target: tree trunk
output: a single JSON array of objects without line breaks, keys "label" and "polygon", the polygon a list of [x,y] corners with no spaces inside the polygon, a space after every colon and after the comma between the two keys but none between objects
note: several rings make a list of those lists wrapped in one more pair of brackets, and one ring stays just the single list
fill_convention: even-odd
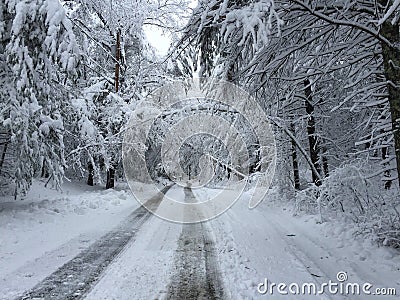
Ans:
[{"label": "tree trunk", "polygon": [[305,101],[306,111],[308,115],[307,125],[307,129],[310,151],[310,157],[313,164],[318,174],[312,171],[312,180],[317,186],[321,185],[320,177],[321,173],[321,169],[319,161],[319,143],[317,138],[315,134],[315,124],[314,111],[314,107],[312,103],[312,95],[311,84],[309,80],[305,78],[304,84],[306,100]]},{"label": "tree trunk", "polygon": [[[294,140],[292,138],[291,140],[291,152],[293,168],[294,182],[294,186],[296,190],[300,190],[300,182],[299,171],[297,153],[296,148],[296,144]],[[291,130],[293,135],[295,136],[295,127],[294,123],[291,123]]]},{"label": "tree trunk", "polygon": [[[116,60],[115,69],[115,76],[114,80],[115,86],[115,92],[118,93],[119,89],[119,77],[120,71],[121,45],[121,40],[120,42],[121,35],[121,31],[122,30],[118,29],[116,37],[116,52],[115,56]],[[115,168],[114,164],[111,164],[109,169],[107,171],[106,189],[113,188],[114,188],[115,174]],[[111,160],[113,161],[114,157],[113,153],[112,156]]]},{"label": "tree trunk", "polygon": [[107,178],[106,185],[106,189],[114,188],[115,182],[115,169],[112,167],[110,167],[107,171]]},{"label": "tree trunk", "polygon": [[[400,41],[399,28],[398,24],[392,25],[389,19],[381,26],[381,34],[393,44],[390,46],[385,43],[381,43],[384,63],[385,77],[386,77],[388,90],[393,133],[394,139],[395,153],[397,165],[397,170],[399,186],[400,186],[400,87],[400,51],[398,47]],[[381,2],[387,2],[381,0]]]},{"label": "tree trunk", "polygon": [[121,31],[122,30],[118,29],[116,39],[116,52],[115,57],[116,61],[115,68],[115,82],[114,80],[115,86],[115,91],[118,92],[119,90],[119,82],[120,64],[120,57],[121,51],[120,46],[120,39]]},{"label": "tree trunk", "polygon": [[3,148],[2,154],[0,160],[0,174],[1,174],[3,166],[5,160],[5,156],[7,151],[8,146],[8,142],[5,142]]},{"label": "tree trunk", "polygon": [[41,174],[42,179],[43,178],[49,178],[50,174],[49,176],[48,167],[47,169],[46,164],[44,160],[42,167]]},{"label": "tree trunk", "polygon": [[92,163],[88,163],[88,176],[87,183],[89,186],[93,186],[94,184],[94,170],[93,165]]},{"label": "tree trunk", "polygon": [[326,154],[327,154],[327,150],[325,146],[323,146],[322,149],[322,164],[324,175],[324,177],[328,177],[329,175],[329,167],[328,160]]}]

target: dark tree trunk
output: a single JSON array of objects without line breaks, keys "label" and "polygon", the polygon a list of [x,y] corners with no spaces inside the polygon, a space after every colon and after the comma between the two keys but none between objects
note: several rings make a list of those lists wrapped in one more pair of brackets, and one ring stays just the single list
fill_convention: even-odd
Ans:
[{"label": "dark tree trunk", "polygon": [[322,148],[322,163],[324,175],[324,177],[328,177],[329,175],[329,167],[328,160],[326,154],[327,156],[327,150],[325,146],[323,147]]},{"label": "dark tree trunk", "polygon": [[87,183],[89,186],[93,186],[94,184],[94,168],[92,163],[89,163],[88,166],[88,174]]},{"label": "dark tree trunk", "polygon": [[[296,144],[294,140],[292,138],[291,140],[291,152],[293,168],[294,182],[294,186],[296,190],[300,190],[300,182],[299,171],[297,153],[296,148]],[[295,135],[295,127],[294,123],[291,123],[291,130],[293,134],[294,137]]]},{"label": "dark tree trunk", "polygon": [[[398,47],[400,41],[399,28],[399,24],[392,25],[389,19],[381,26],[381,34],[392,43],[392,46],[387,45],[386,43],[382,43],[382,51],[384,63],[385,76],[387,80],[387,83],[392,124],[393,133],[394,139],[395,153],[397,165],[397,170],[399,185],[400,187],[400,87],[400,51]],[[381,0],[380,4],[386,4],[387,1]]]},{"label": "dark tree trunk", "polygon": [[6,154],[8,146],[8,142],[5,142],[3,148],[2,154],[0,160],[0,175],[2,172],[2,170],[5,159]]},{"label": "dark tree trunk", "polygon": [[319,161],[319,143],[317,138],[315,134],[315,124],[314,111],[314,107],[312,103],[312,93],[310,81],[307,78],[304,82],[305,93],[306,99],[305,101],[306,111],[308,115],[307,125],[307,129],[310,151],[310,157],[313,164],[318,174],[312,171],[312,180],[317,186],[321,185],[321,181],[319,180],[319,176],[321,173],[321,169]]},{"label": "dark tree trunk", "polygon": [[107,178],[106,185],[106,189],[114,188],[115,184],[115,169],[112,167],[110,167],[107,171]]}]

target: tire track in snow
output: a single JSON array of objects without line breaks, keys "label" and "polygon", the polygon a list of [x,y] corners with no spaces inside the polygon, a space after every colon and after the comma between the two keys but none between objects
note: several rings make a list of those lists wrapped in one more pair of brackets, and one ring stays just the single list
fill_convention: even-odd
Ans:
[{"label": "tire track in snow", "polygon": [[[224,297],[222,282],[220,278],[220,274],[218,270],[217,258],[214,244],[208,232],[208,229],[205,223],[197,223],[195,224],[183,224],[182,232],[178,241],[178,248],[176,252],[175,265],[175,274],[172,276],[165,299],[223,299]],[[185,188],[185,202],[196,202],[195,196],[190,188]]]},{"label": "tire track in snow", "polygon": [[[100,278],[103,272],[116,256],[122,251],[129,241],[135,238],[136,234],[141,227],[152,215],[143,205],[137,209],[124,221],[119,226],[102,237],[88,248],[69,261],[34,287],[16,299],[20,300],[31,299],[82,299],[96,283]],[[146,202],[146,207],[157,208],[161,202],[165,193],[172,187],[168,185],[158,194]]]}]

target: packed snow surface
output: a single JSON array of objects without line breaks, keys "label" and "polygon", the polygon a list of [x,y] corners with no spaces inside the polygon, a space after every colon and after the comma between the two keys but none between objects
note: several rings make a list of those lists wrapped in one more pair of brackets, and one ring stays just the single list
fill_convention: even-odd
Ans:
[{"label": "packed snow surface", "polygon": [[[291,204],[283,206],[268,198],[257,208],[250,210],[248,206],[249,193],[244,193],[234,206],[222,215],[199,226],[189,227],[152,216],[143,223],[135,236],[113,260],[103,273],[91,291],[86,295],[86,299],[168,299],[171,288],[178,277],[180,262],[190,253],[185,253],[185,239],[190,242],[192,232],[194,240],[206,235],[215,257],[214,268],[222,280],[223,295],[228,299],[267,299],[269,295],[258,292],[263,282],[292,284],[313,283],[317,285],[337,280],[338,273],[346,273],[348,283],[372,283],[371,291],[378,287],[395,288],[400,294],[400,255],[394,249],[376,246],[372,241],[355,236],[353,228],[333,222],[318,223],[317,216],[293,217]],[[2,198],[0,205],[0,299],[12,299],[34,286],[118,225],[139,207],[127,186],[121,184],[114,190],[105,190],[99,187],[88,187],[83,184],[65,184],[63,194],[44,187],[42,182],[35,182],[34,187],[24,200],[13,200]],[[285,297],[289,299],[365,299],[365,295],[353,295],[349,296],[325,294],[316,296],[304,295],[280,295],[275,288],[273,297]],[[213,189],[193,189],[193,194],[198,202],[209,199],[219,190]],[[175,185],[167,192],[168,196],[183,202],[186,196],[183,188]],[[194,269],[190,272],[208,272],[203,269]],[[396,295],[381,297],[387,299],[396,299]],[[206,249],[199,244],[199,251],[212,251]],[[159,209],[164,209],[161,202]]]}]

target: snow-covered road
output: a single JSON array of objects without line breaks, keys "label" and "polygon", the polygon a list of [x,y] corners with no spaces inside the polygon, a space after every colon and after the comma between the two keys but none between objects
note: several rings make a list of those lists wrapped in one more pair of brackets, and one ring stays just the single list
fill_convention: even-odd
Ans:
[{"label": "snow-covered road", "polygon": [[[43,298],[48,299],[63,299],[80,298],[87,293],[97,281],[105,269],[122,250],[128,242],[132,242],[136,234],[143,224],[151,217],[151,213],[142,206],[134,211],[122,224],[102,237],[87,249],[79,254],[45,279],[18,299],[39,299]],[[160,204],[164,195],[170,187],[167,187],[159,194],[149,200],[155,208]]]},{"label": "snow-covered road", "polygon": [[[290,209],[267,202],[253,210],[248,210],[246,194],[233,207],[219,217],[205,223],[184,225],[165,221],[139,208],[119,225],[97,241],[91,244],[50,275],[36,283],[34,288],[24,293],[25,299],[75,299],[83,298],[92,300],[111,299],[270,299],[272,286],[272,299],[280,297],[290,299],[366,299],[366,295],[345,295],[339,292],[334,293],[325,288],[325,293],[320,295],[292,294],[287,286],[297,284],[301,290],[302,284],[315,285],[318,289],[330,281],[338,283],[337,274],[341,272],[348,278],[341,283],[373,284],[370,290],[373,294],[377,288],[395,288],[400,294],[400,254],[393,249],[376,247],[371,241],[355,238],[346,227],[331,223],[316,224],[316,218],[311,216],[293,217]],[[174,186],[166,193],[169,197],[187,202],[204,201],[217,190],[192,190]],[[369,295],[367,299],[397,299],[398,296],[387,296]],[[286,295],[281,295],[277,289],[279,283],[286,284]],[[9,294],[1,293],[4,299],[14,299],[15,292],[5,289]],[[0,283],[0,290],[13,280],[9,278]],[[163,206],[159,196],[153,204]],[[266,291],[266,280],[270,289],[265,295],[258,291]]]},{"label": "snow-covered road", "polygon": [[[174,271],[169,284],[166,299],[223,299],[223,288],[213,239],[210,236],[210,229],[207,223],[197,223],[193,224],[184,224],[178,242],[178,248],[176,252],[173,268]],[[185,203],[196,203],[197,201],[191,189],[185,187]]]}]

